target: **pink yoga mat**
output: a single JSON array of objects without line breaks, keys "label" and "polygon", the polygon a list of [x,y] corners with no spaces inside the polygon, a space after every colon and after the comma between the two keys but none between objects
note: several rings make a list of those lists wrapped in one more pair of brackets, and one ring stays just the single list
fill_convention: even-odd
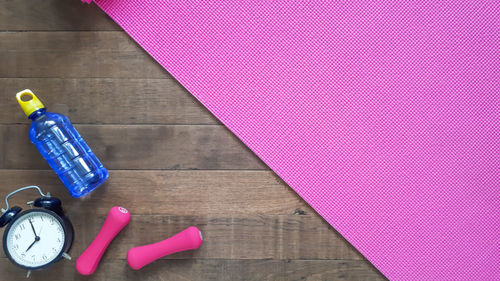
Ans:
[{"label": "pink yoga mat", "polygon": [[199,1],[95,0],[97,4],[107,13],[168,71],[385,275],[392,280],[500,280],[500,3],[496,0],[401,0],[301,1],[275,0]]}]

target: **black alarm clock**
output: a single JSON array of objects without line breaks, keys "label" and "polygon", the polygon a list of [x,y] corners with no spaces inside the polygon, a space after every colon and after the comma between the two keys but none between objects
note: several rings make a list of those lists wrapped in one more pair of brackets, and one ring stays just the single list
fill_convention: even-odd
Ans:
[{"label": "black alarm clock", "polygon": [[[12,263],[24,269],[28,270],[28,277],[32,270],[43,269],[64,258],[70,260],[69,252],[73,244],[74,230],[70,221],[64,214],[61,201],[57,198],[49,196],[51,193],[43,194],[40,188],[36,186],[27,186],[16,190],[7,195],[5,199],[6,209],[2,209],[2,215],[0,218],[0,227],[7,226],[4,232],[3,239],[3,248],[6,255]],[[9,208],[8,198],[16,193],[28,189],[37,189],[42,197],[26,203],[33,208],[22,212],[21,207],[16,206]]]}]

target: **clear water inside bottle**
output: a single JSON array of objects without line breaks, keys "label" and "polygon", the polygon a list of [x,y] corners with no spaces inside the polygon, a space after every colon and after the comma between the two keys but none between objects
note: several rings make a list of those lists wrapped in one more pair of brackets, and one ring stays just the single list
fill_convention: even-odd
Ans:
[{"label": "clear water inside bottle", "polygon": [[43,110],[33,113],[30,117],[33,121],[30,130],[30,138],[45,159],[74,197],[80,197],[90,192],[104,182],[108,177],[108,172],[88,146],[66,116],[60,114],[47,112]]}]

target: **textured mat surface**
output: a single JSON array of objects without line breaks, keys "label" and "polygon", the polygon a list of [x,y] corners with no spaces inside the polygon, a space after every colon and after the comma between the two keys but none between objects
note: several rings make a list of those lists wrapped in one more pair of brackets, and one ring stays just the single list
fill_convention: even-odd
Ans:
[{"label": "textured mat surface", "polygon": [[498,1],[433,0],[371,1],[287,1],[281,0],[243,1],[194,1],[96,0],[97,4],[120,25],[148,52],[383,273],[391,280],[500,280],[500,6]]}]

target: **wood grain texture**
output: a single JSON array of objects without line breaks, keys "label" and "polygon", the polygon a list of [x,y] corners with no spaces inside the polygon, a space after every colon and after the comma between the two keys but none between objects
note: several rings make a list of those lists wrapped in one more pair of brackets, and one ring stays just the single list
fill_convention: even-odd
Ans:
[{"label": "wood grain texture", "polygon": [[[74,265],[76,258],[94,238],[101,226],[109,209],[118,204],[126,207],[132,212],[132,221],[110,246],[92,280],[351,280],[355,281],[380,280],[386,279],[232,134],[94,4],[83,4],[78,0],[0,0],[0,121],[0,197],[20,186],[36,184],[62,199],[65,209],[75,225],[76,235],[72,261],[64,261],[47,270],[33,273],[31,280],[89,280],[75,272]],[[14,93],[26,88],[34,90],[51,110],[68,115],[85,139],[110,171],[110,179],[88,197],[79,200],[71,197],[27,138],[29,123],[14,100]],[[203,232],[205,240],[201,249],[166,257],[138,271],[131,270],[124,259],[128,248],[165,239],[190,225],[197,225]],[[1,252],[0,257],[0,280],[23,280],[26,272],[13,266]],[[25,192],[14,196],[12,203],[20,205],[35,198],[36,193]]]},{"label": "wood grain texture", "polygon": [[35,31],[33,30],[53,31],[70,30],[68,31],[103,30],[122,30],[119,26],[106,16],[104,12],[95,5],[89,5],[77,0],[2,0],[0,3],[0,30],[17,31]]},{"label": "wood grain texture", "polygon": [[219,124],[221,123],[176,81],[172,79],[120,79],[98,78],[76,79],[44,78],[0,78],[0,122],[5,124],[22,123],[26,124],[30,122],[23,113],[15,98],[17,92],[28,87],[37,94],[50,111],[57,112],[71,117],[71,121],[75,124],[178,124],[188,125]]},{"label": "wood grain texture", "polygon": [[[204,234],[205,243],[201,249],[191,254],[176,255],[172,258],[261,259],[361,259],[364,258],[325,222],[270,171],[111,171],[109,181],[102,187],[83,200],[73,198],[67,194],[65,189],[52,171],[0,170],[0,194],[6,194],[15,186],[25,186],[35,181],[46,191],[63,200],[66,212],[73,222],[77,234],[73,253],[80,254],[90,244],[102,225],[109,209],[115,205],[124,206],[133,214],[131,222],[109,250],[108,258],[120,258],[125,256],[128,249],[141,243],[145,244],[165,239],[190,225],[194,225],[200,228]],[[37,197],[36,192],[24,192],[11,199],[10,203],[21,206]]]},{"label": "wood grain texture", "polygon": [[[366,261],[314,260],[316,261],[302,260],[233,260],[229,259],[207,260],[191,259],[193,260],[161,260],[138,271],[130,269],[124,260],[104,260],[90,280],[122,281],[129,280],[154,281],[158,280],[167,281],[183,281],[187,280],[196,281],[265,281],[269,280],[284,281],[319,281],[323,280],[338,281],[372,281],[385,280],[380,274],[371,268]],[[76,273],[72,266],[67,265],[74,263],[65,261],[43,272],[34,272],[30,280],[89,280],[89,277],[81,276]],[[25,276],[26,272],[20,269],[12,267],[5,258],[0,258],[0,269],[2,273],[2,281],[22,280]]]},{"label": "wood grain texture", "polygon": [[[77,129],[105,166],[109,169],[250,169],[268,169],[261,161],[233,135],[224,127],[220,125],[205,126],[201,125],[192,125],[188,126],[180,125],[104,125],[100,126],[86,125],[75,125]],[[0,169],[48,169],[48,164],[41,158],[39,153],[28,138],[29,124],[21,124],[17,125],[0,125],[0,147],[4,151],[0,156]]]},{"label": "wood grain texture", "polygon": [[[266,259],[306,259],[317,260],[326,259],[349,260],[361,260],[365,259],[352,247],[347,245],[344,239],[338,234],[332,235],[331,231],[323,221],[316,216],[275,216],[237,215],[229,217],[201,217],[149,215],[138,216],[133,214],[130,224],[114,240],[107,252],[105,259],[120,259],[126,257],[127,251],[133,247],[158,242],[174,235],[191,225],[197,227],[202,231],[204,239],[203,247],[195,251],[181,253],[165,257],[165,259]],[[67,212],[74,224],[76,235],[71,255],[79,256],[93,240],[104,222],[104,216],[100,216],[90,213],[75,213]],[[3,252],[0,257],[6,257]]]},{"label": "wood grain texture", "polygon": [[[45,192],[49,192],[63,201],[66,212],[73,222],[77,234],[73,253],[79,254],[89,245],[101,227],[110,208],[115,205],[124,206],[133,214],[131,224],[116,240],[109,252],[107,258],[119,258],[125,256],[128,249],[141,243],[145,244],[165,239],[190,225],[194,225],[200,228],[204,234],[204,247],[193,254],[183,254],[172,256],[173,258],[260,259],[331,259],[358,260],[364,258],[338,234],[305,203],[270,171],[111,171],[109,181],[102,187],[83,200],[70,197],[62,185],[52,171],[0,170],[0,193],[5,194],[12,190],[11,186],[22,186],[30,184],[35,179]],[[11,199],[10,203],[21,206],[37,197],[36,192],[24,192]]]},{"label": "wood grain texture", "polygon": [[0,77],[5,78],[117,78],[171,78],[171,76],[128,36],[125,32],[0,32],[0,60],[2,64],[0,71]]},{"label": "wood grain texture", "polygon": [[[131,213],[137,215],[149,215],[230,217],[234,215],[313,215],[313,210],[271,171],[162,171],[111,170],[109,180],[83,200],[71,197],[52,170],[0,170],[0,194],[6,194],[16,187],[37,184],[42,188],[65,202],[66,210],[71,213],[93,214],[99,217],[104,217],[113,205],[122,205],[130,209]],[[16,194],[14,198],[19,204],[32,200],[37,193],[33,191]]]}]

